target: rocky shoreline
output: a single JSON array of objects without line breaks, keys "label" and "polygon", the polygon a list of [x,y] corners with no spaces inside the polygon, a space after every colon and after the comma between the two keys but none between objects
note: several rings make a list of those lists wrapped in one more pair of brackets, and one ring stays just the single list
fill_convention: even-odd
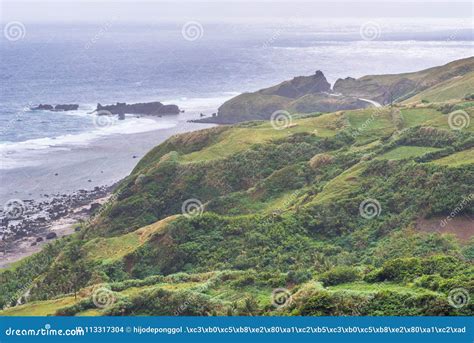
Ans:
[{"label": "rocky shoreline", "polygon": [[85,220],[97,211],[106,202],[115,186],[96,187],[91,190],[79,190],[71,194],[42,194],[42,201],[13,199],[9,200],[0,212],[0,268],[4,268],[13,263],[40,250],[46,244],[50,241],[77,231],[77,223]]},{"label": "rocky shoreline", "polygon": [[[177,105],[171,104],[166,105],[157,101],[152,102],[142,103],[136,103],[130,104],[117,102],[116,104],[108,105],[102,105],[98,103],[96,108],[92,113],[99,115],[118,115],[120,119],[124,119],[126,114],[147,115],[160,117],[164,115],[176,115],[183,112]],[[78,104],[59,104],[55,105],[47,104],[39,104],[38,106],[30,107],[30,110],[35,111],[39,110],[56,112],[73,111],[80,109]]]}]

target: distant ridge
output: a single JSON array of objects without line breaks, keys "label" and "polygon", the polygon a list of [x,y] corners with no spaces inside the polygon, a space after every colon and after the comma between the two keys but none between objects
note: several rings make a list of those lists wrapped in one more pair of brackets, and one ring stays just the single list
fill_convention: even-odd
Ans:
[{"label": "distant ridge", "polygon": [[[251,93],[244,93],[233,98],[224,103],[218,110],[217,116],[198,120],[202,122],[229,124],[251,120],[265,120],[270,118],[273,112],[280,110],[285,110],[294,113],[330,112],[364,108],[371,105],[365,99],[377,102],[384,105],[396,102],[406,101],[422,92],[432,97],[432,101],[436,100],[434,96],[436,92],[444,95],[441,100],[460,99],[468,93],[474,92],[473,80],[474,66],[474,57],[470,57],[451,62],[444,65],[430,68],[416,72],[396,74],[376,75],[368,75],[357,79],[350,77],[336,80],[333,89],[320,70],[309,76],[299,76],[271,87]],[[444,92],[443,85],[457,91]],[[456,82],[462,82],[462,87],[456,87]]]}]

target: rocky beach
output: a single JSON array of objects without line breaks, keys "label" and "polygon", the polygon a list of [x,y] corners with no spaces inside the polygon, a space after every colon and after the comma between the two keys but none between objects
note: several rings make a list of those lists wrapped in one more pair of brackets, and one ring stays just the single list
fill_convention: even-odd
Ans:
[{"label": "rocky beach", "polygon": [[108,187],[97,187],[89,191],[82,189],[71,194],[42,194],[43,201],[13,199],[8,201],[0,212],[0,268],[3,268],[20,259],[40,250],[42,246],[50,241],[72,233],[80,229],[80,222],[89,219],[107,201],[114,186]]},{"label": "rocky beach", "polygon": [[[144,132],[116,133],[97,138],[78,144],[69,143],[54,145],[42,150],[25,150],[22,154],[15,152],[2,154],[0,198],[0,268],[4,268],[21,259],[41,250],[44,245],[51,241],[73,233],[78,229],[80,222],[88,219],[105,203],[117,183],[131,172],[141,158],[151,149],[173,135],[214,126],[209,124],[196,124],[188,121],[198,118],[200,112],[190,111],[165,118],[154,117],[152,120],[158,124],[156,129]],[[17,167],[9,167],[9,160],[18,163]],[[137,123],[141,120],[151,120],[148,116],[129,123]]]}]

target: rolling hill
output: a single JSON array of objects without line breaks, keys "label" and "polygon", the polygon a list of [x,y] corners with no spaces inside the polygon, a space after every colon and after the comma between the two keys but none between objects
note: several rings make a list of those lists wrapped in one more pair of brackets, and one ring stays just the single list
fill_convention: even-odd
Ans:
[{"label": "rolling hill", "polygon": [[[3,308],[1,315],[403,315],[474,315],[474,302],[469,296],[474,290],[474,232],[472,217],[474,213],[474,163],[471,155],[474,144],[474,102],[444,95],[455,81],[439,75],[439,85],[430,85],[431,92],[443,95],[450,103],[418,101],[376,108],[293,114],[283,123],[252,121],[229,126],[222,126],[175,136],[151,150],[117,189],[108,204],[98,211],[91,222],[82,224],[76,234],[49,244],[46,249],[0,272],[0,302]],[[308,91],[307,79],[299,79],[292,85],[302,94]],[[268,91],[268,97],[282,97],[274,92],[287,94],[286,84]],[[425,70],[419,78],[425,80],[431,72]],[[328,87],[318,75],[322,88]],[[455,63],[454,71],[464,68]]]}]

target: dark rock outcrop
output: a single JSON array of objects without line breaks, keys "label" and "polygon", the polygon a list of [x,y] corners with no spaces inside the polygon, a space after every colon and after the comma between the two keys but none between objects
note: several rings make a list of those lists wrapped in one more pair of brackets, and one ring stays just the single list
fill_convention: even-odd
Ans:
[{"label": "dark rock outcrop", "polygon": [[39,110],[58,111],[67,111],[76,110],[80,107],[79,106],[78,104],[58,104],[54,106],[49,104],[40,104],[36,107],[31,108],[31,110]]},{"label": "dark rock outcrop", "polygon": [[180,112],[178,105],[165,105],[159,102],[141,103],[132,104],[120,103],[119,102],[114,105],[106,105],[104,106],[99,103],[96,110],[97,112],[101,112],[107,111],[113,114],[123,115],[126,114],[159,115],[164,115],[179,114]]},{"label": "dark rock outcrop", "polygon": [[331,86],[322,72],[318,70],[314,75],[296,77],[291,80],[283,82],[275,86],[260,90],[253,93],[244,93],[225,102],[218,110],[217,116],[195,120],[198,122],[204,122],[224,124],[231,124],[243,121],[252,120],[268,120],[275,111],[284,110],[294,113],[330,112],[334,111],[368,107],[368,104],[353,97],[335,96],[331,93]]},{"label": "dark rock outcrop", "polygon": [[55,108],[51,105],[47,104],[40,104],[36,107],[31,108],[31,110],[52,110]]},{"label": "dark rock outcrop", "polygon": [[76,110],[80,107],[79,106],[78,104],[58,104],[60,105],[56,105],[54,109],[56,111],[67,111]]},{"label": "dark rock outcrop", "polygon": [[309,94],[313,94],[326,92],[330,92],[331,88],[330,83],[326,79],[323,73],[318,70],[314,75],[308,76],[301,76],[293,78],[292,80],[283,82],[273,87],[268,88],[260,91],[262,94],[271,95],[276,95],[289,98],[297,98]]},{"label": "dark rock outcrop", "polygon": [[54,232],[50,232],[46,235],[46,239],[49,240],[57,238],[57,234]]}]

